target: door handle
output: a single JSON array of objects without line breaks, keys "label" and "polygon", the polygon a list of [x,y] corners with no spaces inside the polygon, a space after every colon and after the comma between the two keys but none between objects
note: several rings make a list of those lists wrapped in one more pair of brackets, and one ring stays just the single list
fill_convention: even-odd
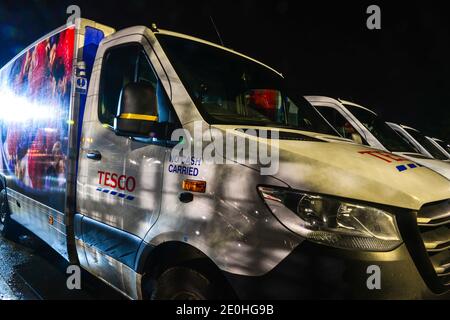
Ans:
[{"label": "door handle", "polygon": [[102,156],[100,152],[98,151],[88,151],[86,155],[86,156],[88,159],[98,161],[102,159]]}]

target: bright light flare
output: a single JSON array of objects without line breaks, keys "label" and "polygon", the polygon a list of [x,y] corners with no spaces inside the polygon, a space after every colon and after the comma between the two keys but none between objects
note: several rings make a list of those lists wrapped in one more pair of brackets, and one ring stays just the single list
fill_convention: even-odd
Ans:
[{"label": "bright light flare", "polygon": [[56,114],[55,113],[56,108],[46,105],[42,105],[37,102],[30,102],[27,98],[16,95],[9,90],[0,90],[0,121],[4,121],[8,123],[23,123],[32,120],[50,120],[55,119]]}]

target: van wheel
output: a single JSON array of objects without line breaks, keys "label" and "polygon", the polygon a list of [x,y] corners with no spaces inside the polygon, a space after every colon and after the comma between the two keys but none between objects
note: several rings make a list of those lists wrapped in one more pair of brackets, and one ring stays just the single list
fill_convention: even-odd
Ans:
[{"label": "van wheel", "polygon": [[183,267],[175,267],[169,269],[160,275],[156,282],[155,288],[151,296],[151,300],[211,300],[216,298],[211,281],[206,276],[195,270]]},{"label": "van wheel", "polygon": [[7,238],[11,236],[10,228],[11,223],[10,216],[5,189],[1,189],[0,192],[0,235]]}]

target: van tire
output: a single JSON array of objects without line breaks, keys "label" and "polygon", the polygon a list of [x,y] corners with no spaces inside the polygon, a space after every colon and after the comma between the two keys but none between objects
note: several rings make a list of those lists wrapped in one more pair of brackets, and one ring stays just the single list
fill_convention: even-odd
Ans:
[{"label": "van tire", "polygon": [[6,189],[2,187],[2,183],[0,181],[0,235],[6,238],[13,238],[13,234],[12,230],[10,214],[8,206],[7,198],[6,193]]},{"label": "van tire", "polygon": [[216,298],[215,291],[211,282],[204,274],[192,269],[184,267],[174,267],[167,270],[160,275],[156,281],[155,288],[151,295],[151,300],[212,300]]}]

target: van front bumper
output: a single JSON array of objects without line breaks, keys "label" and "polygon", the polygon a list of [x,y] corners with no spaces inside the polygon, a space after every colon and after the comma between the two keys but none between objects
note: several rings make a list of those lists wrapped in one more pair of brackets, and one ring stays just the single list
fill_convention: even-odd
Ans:
[{"label": "van front bumper", "polygon": [[[276,267],[264,276],[252,277],[237,275],[228,273],[226,276],[237,295],[241,299],[283,299],[287,300],[300,299],[450,299],[450,293],[436,294],[429,289],[415,265],[405,244],[390,252],[366,252],[337,249],[304,241],[284,260]],[[369,267],[374,265],[380,267],[380,278],[381,288],[370,290],[367,284],[369,278],[373,273],[368,271]]]}]

